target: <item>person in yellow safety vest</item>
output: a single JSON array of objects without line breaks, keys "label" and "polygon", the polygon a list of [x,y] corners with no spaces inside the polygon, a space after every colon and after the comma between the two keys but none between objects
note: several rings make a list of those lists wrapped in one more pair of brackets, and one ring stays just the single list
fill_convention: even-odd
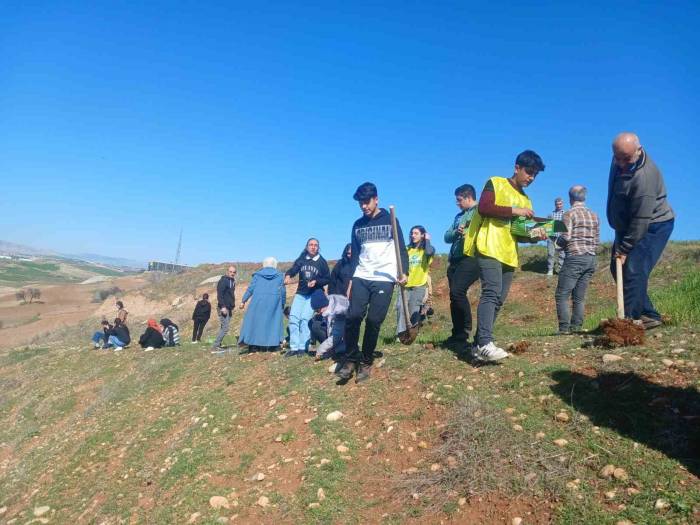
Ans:
[{"label": "person in yellow safety vest", "polygon": [[472,219],[464,244],[464,255],[477,258],[481,288],[481,294],[477,310],[477,331],[471,357],[478,362],[498,362],[510,355],[504,350],[493,343],[493,328],[496,317],[507,297],[515,269],[518,265],[517,242],[536,242],[547,239],[545,230],[538,231],[535,239],[515,237],[511,232],[511,220],[515,217],[533,218],[532,203],[523,190],[533,183],[538,173],[546,169],[540,155],[531,150],[525,150],[517,156],[512,177],[493,177],[488,180],[482,192],[477,211]]},{"label": "person in yellow safety vest", "polygon": [[[407,296],[409,315],[409,327],[417,324],[420,320],[420,309],[424,302],[428,280],[430,267],[435,251],[430,241],[430,235],[422,225],[416,225],[411,228],[410,235],[410,242],[407,247],[408,259],[408,279],[404,290]],[[399,295],[396,302],[397,316],[397,334],[407,330],[401,299]]]}]

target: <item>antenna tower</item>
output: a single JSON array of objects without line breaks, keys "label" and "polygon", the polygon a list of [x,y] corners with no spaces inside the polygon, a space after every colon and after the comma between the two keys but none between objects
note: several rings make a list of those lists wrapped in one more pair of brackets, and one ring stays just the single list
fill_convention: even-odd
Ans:
[{"label": "antenna tower", "polygon": [[179,263],[181,251],[182,235],[182,227],[180,231],[179,237],[174,264],[174,265],[178,265]]}]

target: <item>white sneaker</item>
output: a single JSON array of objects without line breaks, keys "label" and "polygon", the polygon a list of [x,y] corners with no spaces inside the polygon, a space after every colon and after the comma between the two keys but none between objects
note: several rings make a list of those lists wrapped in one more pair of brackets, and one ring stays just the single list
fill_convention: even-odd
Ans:
[{"label": "white sneaker", "polygon": [[103,346],[99,343],[94,343],[94,347],[95,349],[99,349]]},{"label": "white sneaker", "polygon": [[150,346],[148,347],[147,347],[143,350],[146,351],[150,351],[154,350],[154,347]]},{"label": "white sneaker", "polygon": [[115,347],[114,350],[115,352],[120,351],[124,350],[123,349],[123,347],[119,346]]},{"label": "white sneaker", "polygon": [[493,342],[490,342],[486,345],[477,347],[475,353],[475,358],[481,361],[486,362],[496,362],[511,356],[510,354],[501,348],[497,347]]}]

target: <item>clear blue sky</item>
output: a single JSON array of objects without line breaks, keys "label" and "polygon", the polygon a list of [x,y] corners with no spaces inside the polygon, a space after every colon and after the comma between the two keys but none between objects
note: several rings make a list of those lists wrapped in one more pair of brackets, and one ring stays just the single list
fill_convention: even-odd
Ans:
[{"label": "clear blue sky", "polygon": [[360,214],[352,195],[356,185],[368,180],[378,184],[381,205],[395,204],[404,229],[421,223],[434,233],[439,251],[447,250],[441,236],[455,214],[453,189],[466,181],[480,189],[489,176],[511,174],[515,154],[528,147],[539,152],[548,167],[528,191],[539,215],[552,210],[552,200],[577,182],[588,186],[590,206],[603,214],[611,140],[618,131],[633,130],[662,169],[677,216],[675,239],[697,239],[697,144],[692,138],[699,122],[699,2],[544,2],[534,5],[474,2],[245,2],[18,2],[0,4],[0,239],[71,252],[87,251],[142,260],[173,260],[180,226],[184,227],[182,263],[260,259],[271,254],[283,260],[296,257],[309,236],[319,237],[326,258],[336,258],[349,238],[351,224]]}]

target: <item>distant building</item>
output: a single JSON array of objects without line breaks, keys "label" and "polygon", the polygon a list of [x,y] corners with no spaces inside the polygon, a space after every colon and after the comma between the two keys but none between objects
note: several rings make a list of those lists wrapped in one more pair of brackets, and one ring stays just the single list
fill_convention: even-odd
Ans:
[{"label": "distant building", "polygon": [[169,273],[180,273],[185,271],[189,269],[190,267],[184,265],[180,265],[171,263],[167,263],[155,261],[150,261],[148,264],[148,271],[155,271]]}]

